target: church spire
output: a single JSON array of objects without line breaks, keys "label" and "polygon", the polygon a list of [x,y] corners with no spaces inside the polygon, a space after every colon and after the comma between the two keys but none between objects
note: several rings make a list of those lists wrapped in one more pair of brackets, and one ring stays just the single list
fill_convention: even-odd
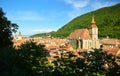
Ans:
[{"label": "church spire", "polygon": [[17,37],[18,39],[22,39],[22,35],[21,32],[19,32]]},{"label": "church spire", "polygon": [[95,21],[94,16],[92,17],[91,26],[89,27],[93,28],[97,28]]},{"label": "church spire", "polygon": [[18,36],[22,36],[21,32],[19,30]]},{"label": "church spire", "polygon": [[91,24],[95,24],[94,15],[92,18]]}]

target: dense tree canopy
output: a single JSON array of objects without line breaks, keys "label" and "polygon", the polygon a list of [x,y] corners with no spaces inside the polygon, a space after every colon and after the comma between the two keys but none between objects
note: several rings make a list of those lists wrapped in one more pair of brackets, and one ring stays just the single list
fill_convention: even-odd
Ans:
[{"label": "dense tree canopy", "polygon": [[[49,66],[48,60],[47,58],[49,55],[48,51],[44,48],[44,45],[39,44],[41,45],[39,45],[34,42],[28,41],[30,42],[27,42],[23,44],[18,48],[20,49],[17,49],[10,47],[3,48],[0,52],[0,75],[3,76],[49,76]],[[48,73],[46,73],[47,71]]]},{"label": "dense tree canopy", "polygon": [[120,64],[119,66],[116,62],[115,56],[111,55],[112,54],[109,54],[101,49],[94,49],[94,51],[86,52],[79,52],[80,57],[79,57],[72,52],[62,53],[61,52],[61,56],[57,56],[55,60],[53,61],[54,65],[54,68],[53,75],[56,74],[59,76],[119,76],[120,74]]},{"label": "dense tree canopy", "polygon": [[1,7],[0,9],[0,48],[9,46],[13,46],[11,45],[13,44],[11,40],[12,40],[13,36],[12,38],[12,34],[16,32],[18,28],[18,25],[14,23],[13,23],[6,18],[8,17],[6,17],[4,12],[3,11]]},{"label": "dense tree canopy", "polygon": [[[114,71],[113,76],[115,76],[119,75],[120,73],[120,71],[119,74],[116,73],[119,71],[120,67],[119,65],[118,67],[118,64],[116,62],[115,56],[114,56],[111,54],[109,54],[101,49],[94,49],[94,51],[92,51],[89,53],[85,52],[80,54],[85,58],[86,66],[87,64],[85,71],[89,72],[94,75],[96,76],[98,74],[104,75],[108,75],[111,76],[109,73],[112,71],[109,69],[113,69],[115,68],[118,69],[113,71],[113,73]],[[119,67],[119,69],[117,68]]]},{"label": "dense tree canopy", "polygon": [[24,44],[22,44],[18,50],[18,53],[19,57],[22,61],[22,63],[21,68],[25,70],[27,72],[28,76],[41,75],[42,76],[44,73],[44,71],[47,71],[48,61],[47,56],[48,58],[49,54],[47,50],[46,50],[44,45],[38,44],[34,42],[30,41],[28,41]]}]

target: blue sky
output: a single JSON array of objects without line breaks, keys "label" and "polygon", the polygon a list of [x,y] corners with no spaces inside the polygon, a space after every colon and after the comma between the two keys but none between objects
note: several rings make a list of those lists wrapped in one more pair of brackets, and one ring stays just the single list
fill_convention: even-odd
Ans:
[{"label": "blue sky", "polygon": [[74,18],[78,16],[86,13],[106,6],[110,6],[115,4],[120,3],[120,0],[0,0],[0,8],[1,6],[3,10],[6,14],[6,17],[14,23],[17,23],[19,26],[19,30],[17,31],[22,31],[20,32],[24,35],[30,35],[43,32],[48,32],[54,30],[54,31],[57,30],[62,27],[62,26],[66,24]]}]

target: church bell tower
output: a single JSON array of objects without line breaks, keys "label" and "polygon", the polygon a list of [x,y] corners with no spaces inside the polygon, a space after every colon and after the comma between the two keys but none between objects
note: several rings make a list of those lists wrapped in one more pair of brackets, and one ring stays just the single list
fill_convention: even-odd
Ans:
[{"label": "church bell tower", "polygon": [[22,35],[20,31],[17,37],[17,38],[21,40],[22,39]]},{"label": "church bell tower", "polygon": [[93,16],[92,19],[90,29],[90,33],[92,40],[97,40],[98,38],[98,27],[97,27]]}]

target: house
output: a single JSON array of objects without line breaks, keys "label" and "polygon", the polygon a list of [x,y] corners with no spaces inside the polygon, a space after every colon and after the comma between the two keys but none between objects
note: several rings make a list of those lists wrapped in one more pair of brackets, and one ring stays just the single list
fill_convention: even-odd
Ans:
[{"label": "house", "polygon": [[120,43],[118,39],[114,39],[106,38],[105,39],[101,39],[100,41],[100,45],[102,45],[102,49],[105,51],[106,51],[111,54],[117,56],[119,56],[120,58]]}]

